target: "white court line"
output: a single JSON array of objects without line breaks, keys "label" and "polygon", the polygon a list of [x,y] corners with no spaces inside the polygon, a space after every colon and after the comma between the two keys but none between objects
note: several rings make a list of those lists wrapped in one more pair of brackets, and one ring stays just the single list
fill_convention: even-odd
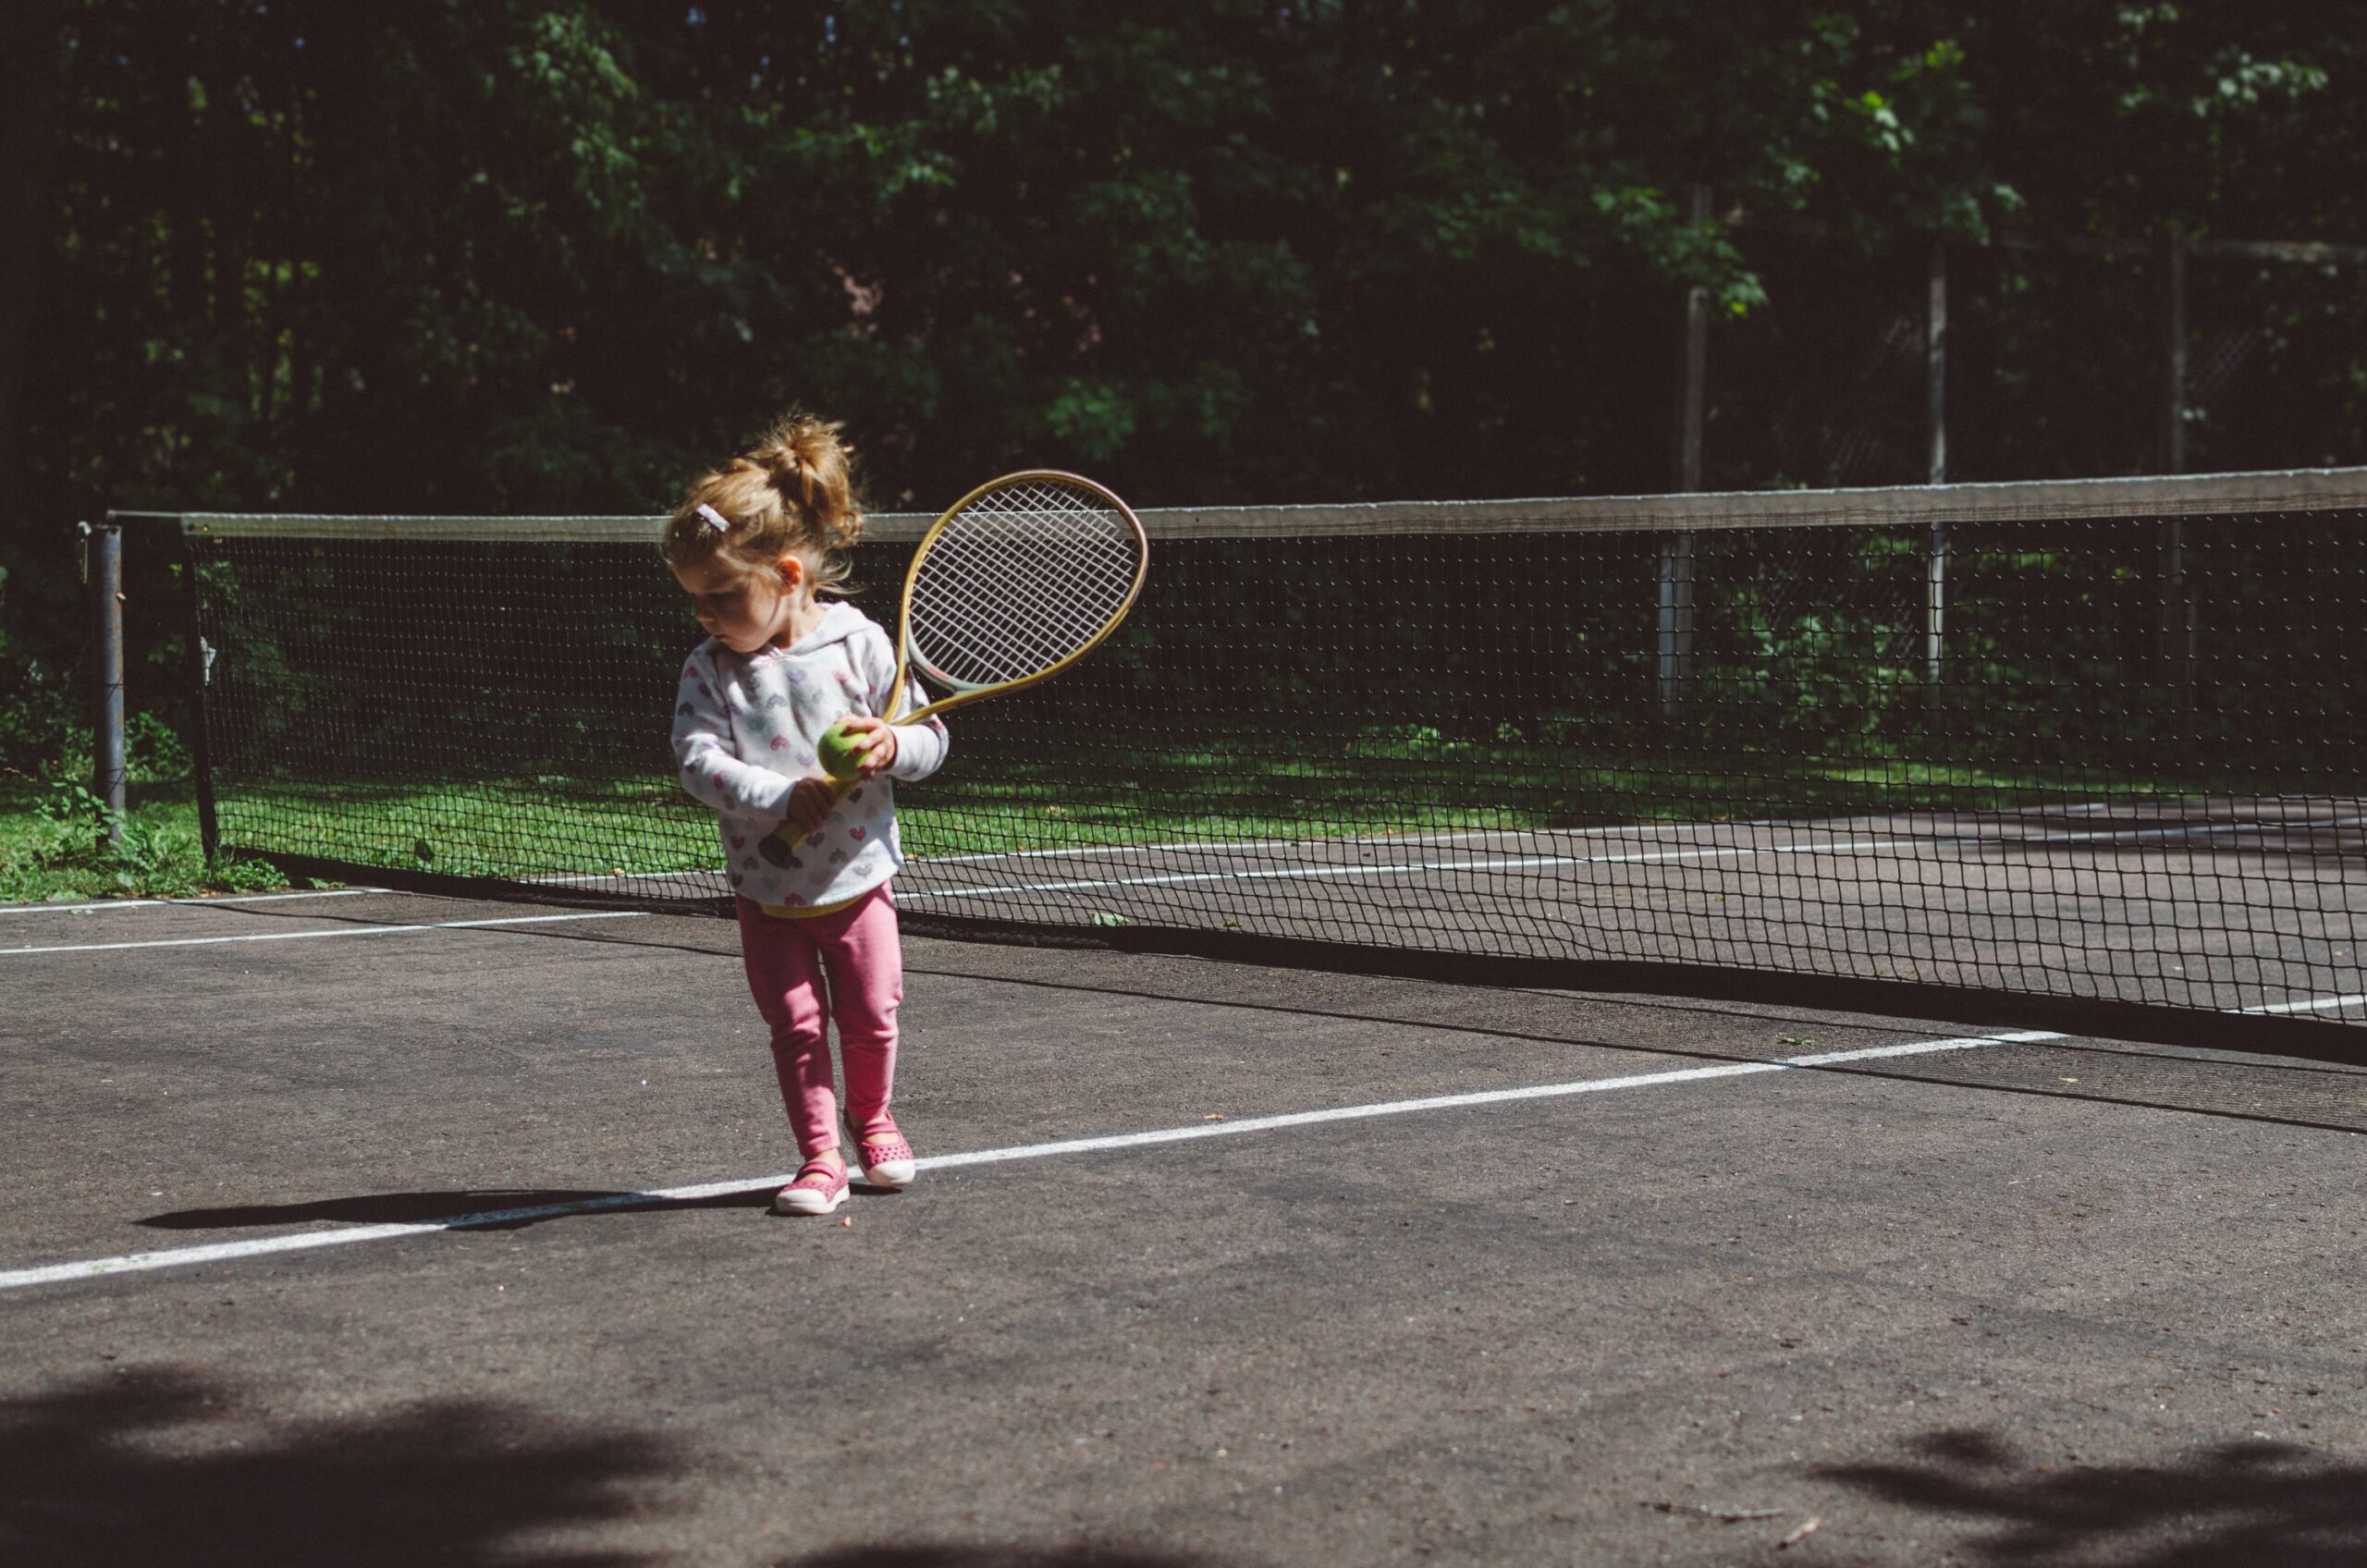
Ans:
[{"label": "white court line", "polygon": [[[1310,844],[1383,845],[1441,843],[1509,837],[1535,838],[1539,830],[1522,828],[1477,828],[1458,831],[1416,834],[1367,833],[1344,836],[1313,835],[1298,839],[1234,839],[1066,846],[1048,849],[921,856],[914,857],[927,864],[971,864],[1015,860],[1180,852],[1235,852],[1256,851],[1301,849]],[[1570,830],[1586,837],[1632,830],[1623,827]],[[1694,825],[1671,825],[1678,828]]]},{"label": "white court line", "polygon": [[[1813,820],[1775,817],[1714,822],[1635,823],[1569,828],[1494,827],[1411,834],[1379,832],[1337,837],[1314,833],[1301,838],[1077,845],[1032,850],[914,856],[918,864],[975,864],[1029,860],[1186,852],[1213,853],[1302,849],[1309,845],[1383,845],[1444,843],[1490,839],[1533,839],[1549,835],[1596,839],[1688,835],[1751,828],[1780,828],[1807,833],[1845,831],[1847,823],[1868,820],[1862,817]],[[567,885],[717,876],[721,868],[539,876],[526,881]],[[2005,839],[1993,835],[1895,840],[1907,843],[2065,841],[2126,836],[2117,829],[2100,835],[2063,835],[2054,839]],[[2101,800],[2057,808],[2069,815],[2110,810],[2124,802]],[[2237,828],[2245,825],[2224,824],[2152,830],[2176,834]],[[2351,818],[2278,825],[2296,827],[2356,826],[2362,819]]]},{"label": "white court line", "polygon": [[315,899],[353,897],[391,892],[388,888],[364,887],[210,898],[169,899],[132,899],[79,903],[44,903],[0,905],[0,916],[33,913],[87,913],[164,908],[200,908]]},{"label": "white court line", "polygon": [[2299,1012],[2334,1011],[2367,1003],[2367,993],[2293,1002],[2255,1006],[2239,1010],[2240,1013],[2254,1015],[2287,1015]]},{"label": "white court line", "polygon": [[[1117,878],[1090,878],[969,888],[899,890],[898,901],[1007,896],[1019,893],[1084,890],[1233,881],[1424,874],[1441,871],[1478,871],[1746,856],[1765,853],[1828,852],[1892,847],[1895,842],[1920,842],[1928,840],[1874,840],[1858,843],[1831,843],[1809,846],[1744,846],[1589,856],[1541,856],[1502,859],[1392,863],[1349,866],[1301,865],[1265,869],[1232,869]],[[1138,846],[1096,851],[1013,851],[1010,855],[915,857],[907,864],[920,868],[954,862],[1073,854],[1143,852],[1153,847]],[[1164,849],[1225,855],[1248,846],[1228,843],[1164,845]],[[1318,844],[1406,842],[1403,839],[1322,839],[1298,841],[1285,848]],[[612,880],[607,877],[550,878],[536,880],[567,881]],[[1477,833],[1452,838],[1493,836]]]},{"label": "white court line", "polygon": [[[1850,830],[1843,825],[1864,818],[1814,820],[1756,818],[1733,821],[1621,824],[1582,828],[1490,828],[1421,834],[1311,835],[1300,839],[1182,841],[1147,844],[1079,845],[1040,850],[914,856],[914,864],[973,864],[1018,860],[1184,852],[1212,854],[1253,851],[1303,849],[1310,845],[1388,845],[1456,842],[1476,839],[1551,838],[1674,839],[1679,836],[1733,832],[1744,829],[1784,829],[1806,835]],[[2361,826],[2367,818],[2339,817],[2287,823],[2207,823],[2151,829],[2133,828],[2011,838],[1997,833],[1891,838],[1864,844],[1737,845],[1729,853],[1790,853],[1913,845],[2039,845]],[[2111,809],[2116,802],[2097,802],[2064,809],[2081,813]]]},{"label": "white court line", "polygon": [[[1211,840],[1081,845],[1029,850],[912,856],[911,864],[974,864],[1027,860],[1184,852],[1210,853],[1302,849],[1310,844],[1404,844],[1452,842],[1476,839],[1537,836],[1533,829],[1500,828],[1409,835],[1367,834],[1343,837],[1318,836],[1294,839]],[[523,880],[536,884],[567,885],[715,876],[722,875],[721,866],[659,871],[535,876]],[[1581,829],[1588,835],[1626,829]]]},{"label": "white court line", "polygon": [[[2068,1037],[2053,1032],[2027,1031],[1921,1041],[1760,1061],[1737,1062],[1658,1072],[1457,1094],[950,1154],[920,1160],[921,1168],[936,1170],[1153,1146],[1319,1124],[1756,1075]],[[437,1220],[367,1225],[105,1257],[0,1271],[0,1291],[209,1262],[219,1262],[662,1203],[680,1203],[778,1188],[793,1180],[793,1172],[457,1216]]]},{"label": "white court line", "polygon": [[2248,822],[2206,823],[2152,829],[2106,829],[2089,833],[2040,835],[2018,839],[1977,836],[1960,839],[1917,841],[1990,842],[2012,845],[2131,841],[2140,839],[2250,835],[2263,836],[2308,829],[2359,827],[2367,824],[2367,817],[2333,817],[2274,823]]},{"label": "white court line", "polygon": [[924,899],[956,899],[1003,896],[1026,892],[1071,891],[1203,883],[1532,869],[1546,867],[1732,858],[1760,854],[1827,853],[1890,847],[1890,840],[1801,846],[1748,846],[1583,856],[1532,856],[1478,860],[1415,862],[1348,866],[1308,866],[1171,874],[1163,876],[1029,883],[994,888],[899,891],[899,903]]},{"label": "white court line", "polygon": [[[2101,842],[2111,843],[2229,832],[2263,833],[2271,829],[2257,826],[2210,826],[2009,838],[1982,835],[1875,839],[1574,856],[1526,856],[1480,860],[1410,862],[1363,865],[1314,865],[1025,883],[987,888],[916,889],[899,893],[899,900],[973,899],[1039,892],[1104,890],[1128,888],[1267,880],[1538,869],[1550,867],[1744,858],[1760,855],[1821,855],[1921,847],[1965,846],[2024,849]],[[2360,819],[2330,819],[2294,827],[2356,826]],[[910,864],[922,868],[951,856],[914,859]],[[1235,846],[1202,846],[1214,852]]]},{"label": "white court line", "polygon": [[356,926],[291,932],[250,933],[229,936],[161,939],[95,944],[49,945],[0,949],[0,957],[120,950],[251,942],[283,941],[374,936],[414,932],[466,929],[580,921],[648,917],[650,911],[608,911],[408,925]]},{"label": "white court line", "polygon": [[[1213,852],[1302,848],[1310,844],[1404,844],[1456,842],[1469,839],[1564,836],[1596,839],[1726,832],[1749,828],[1785,829],[1803,833],[1852,831],[1846,825],[1870,820],[1863,816],[1813,820],[1776,817],[1712,822],[1627,823],[1568,828],[1496,827],[1415,834],[1369,833],[1338,837],[1312,834],[1302,838],[1064,846],[1057,848],[914,857],[927,864],[972,864],[1012,860],[1196,851]],[[1900,839],[1904,843],[2079,842],[2103,838],[2293,827],[2359,826],[2362,818],[2336,818],[2288,824],[2207,824],[2161,829],[2108,830],[2100,834],[2062,835],[2027,839],[2008,839],[1993,834]],[[2057,808],[2068,815],[2107,811],[2128,802],[2098,800]]]},{"label": "white court line", "polygon": [[[1665,839],[1750,828],[1779,828],[1806,833],[1845,831],[1843,825],[1861,818],[1814,820],[1754,818],[1731,821],[1617,824],[1572,828],[1497,827],[1408,834],[1380,832],[1338,836],[1316,834],[1286,839],[1220,839],[1075,845],[1030,850],[914,856],[916,864],[983,864],[1043,859],[1104,857],[1184,852],[1208,854],[1304,849],[1311,845],[1399,845],[1448,843],[1493,839],[1534,839],[1542,837]],[[716,876],[721,868],[542,876],[525,879],[532,882],[567,885]],[[1940,839],[1919,838],[1894,841],[1902,843],[2017,841],[1971,835]],[[2078,812],[2109,809],[2112,802],[2099,802],[2066,809]],[[1772,852],[1760,846],[1742,852]],[[2334,826],[2339,822],[2295,826]]]}]

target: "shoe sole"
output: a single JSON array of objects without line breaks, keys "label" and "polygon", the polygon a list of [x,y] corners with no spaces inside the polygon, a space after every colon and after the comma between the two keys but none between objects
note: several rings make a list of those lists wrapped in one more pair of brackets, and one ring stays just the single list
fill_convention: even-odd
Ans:
[{"label": "shoe sole", "polygon": [[[892,1190],[900,1190],[913,1183],[917,1169],[916,1159],[904,1159],[861,1165],[865,1181],[874,1186]],[[844,1122],[848,1143],[855,1150],[859,1164],[864,1145],[861,1134],[851,1120]]]},{"label": "shoe sole", "polygon": [[844,1203],[848,1195],[848,1190],[842,1186],[833,1194],[824,1195],[808,1189],[792,1194],[785,1192],[777,1195],[771,1207],[774,1213],[781,1215],[808,1216],[823,1216],[834,1211]]}]

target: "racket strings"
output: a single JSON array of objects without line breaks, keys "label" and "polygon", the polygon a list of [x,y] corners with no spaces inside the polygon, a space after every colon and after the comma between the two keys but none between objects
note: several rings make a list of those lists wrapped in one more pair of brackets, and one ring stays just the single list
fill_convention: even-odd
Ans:
[{"label": "racket strings", "polygon": [[924,589],[916,585],[913,631],[915,651],[925,653],[928,668],[958,684],[977,685],[1012,680],[1053,667],[1089,643],[1122,605],[1133,582],[1131,565],[1122,560],[1097,570],[1075,570],[1073,556],[1048,556],[1038,550],[987,547],[961,550],[961,559],[948,559],[926,585],[926,609],[923,608]]},{"label": "racket strings", "polygon": [[1045,672],[1088,646],[1127,606],[1141,570],[1141,541],[1134,523],[1094,493],[1046,482],[1025,482],[978,497],[948,521],[923,557],[914,580],[910,613],[913,656],[930,678],[957,689],[994,685]]}]

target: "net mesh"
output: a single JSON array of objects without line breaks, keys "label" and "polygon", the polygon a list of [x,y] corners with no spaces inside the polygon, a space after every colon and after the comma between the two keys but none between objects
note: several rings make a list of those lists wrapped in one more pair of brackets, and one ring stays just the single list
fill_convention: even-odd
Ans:
[{"label": "net mesh", "polygon": [[[1203,932],[1503,961],[1629,961],[2341,1020],[2365,1019],[2367,475],[2348,472],[2286,485],[2018,486],[1756,497],[1147,513],[1155,564],[1140,605],[1113,638],[1069,674],[955,714],[948,766],[899,793],[908,864],[896,884],[906,920],[946,931]],[[509,892],[717,909],[725,897],[711,816],[673,786],[667,718],[681,656],[699,636],[641,521],[511,525],[190,519],[207,644],[210,785],[223,843],[315,871],[497,879]],[[916,522],[860,548],[858,604],[889,625]]]}]

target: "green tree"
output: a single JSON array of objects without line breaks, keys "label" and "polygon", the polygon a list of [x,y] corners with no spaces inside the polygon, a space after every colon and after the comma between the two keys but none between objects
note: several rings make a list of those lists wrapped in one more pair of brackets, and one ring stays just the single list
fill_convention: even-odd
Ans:
[{"label": "green tree", "polygon": [[[2263,9],[2216,0],[2083,6],[1907,0],[1744,9],[1687,0],[1421,0],[1112,6],[1078,0],[780,0],[657,8],[602,0],[424,0],[374,10],[313,0],[23,0],[7,9],[0,227],[0,634],[18,681],[0,704],[52,706],[72,648],[70,521],[106,506],[472,512],[661,507],[682,478],[793,401],[847,420],[877,505],[929,507],[1005,467],[1055,461],[1105,475],[1145,503],[1636,490],[1663,486],[1682,293],[1704,286],[1739,333],[1783,312],[1836,256],[1919,258],[1942,235],[1976,257],[2007,225],[2049,232],[2361,238],[2362,43],[2345,6],[2318,0]],[[2029,291],[2007,325],[2019,341],[2067,344],[2047,373],[2103,404],[2079,377],[2143,329],[2141,299],[2102,327],[2090,301]],[[2102,469],[2135,459],[2068,415],[1998,460]],[[2316,441],[2358,455],[2359,352],[2329,347]],[[1846,346],[1807,333],[1766,375],[1801,375]],[[1787,273],[1782,249],[1803,228],[1828,247]],[[1686,189],[1716,190],[1712,219],[1689,218]]]}]

